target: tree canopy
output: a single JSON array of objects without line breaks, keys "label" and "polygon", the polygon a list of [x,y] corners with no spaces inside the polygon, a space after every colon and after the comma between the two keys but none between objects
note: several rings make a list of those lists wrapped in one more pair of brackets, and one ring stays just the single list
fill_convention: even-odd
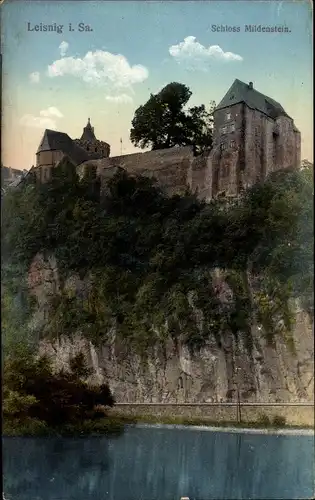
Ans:
[{"label": "tree canopy", "polygon": [[150,147],[152,150],[168,148],[176,146],[193,146],[196,154],[200,153],[207,149],[211,149],[212,145],[212,115],[214,107],[214,103],[210,103],[210,109],[207,111],[205,105],[196,106],[186,109],[186,106],[192,94],[189,88],[185,85],[176,82],[172,82],[164,87],[161,91],[156,94],[152,94],[147,102],[136,110],[132,123],[130,135],[131,142],[135,145],[144,148]]},{"label": "tree canopy", "polygon": [[9,432],[16,430],[27,430],[32,433],[45,432],[56,429],[66,430],[68,425],[75,425],[86,420],[97,420],[106,415],[96,409],[101,405],[112,407],[115,402],[108,386],[104,384],[98,387],[89,385],[84,381],[91,373],[87,367],[84,355],[79,354],[70,359],[70,371],[66,372],[62,371],[54,372],[47,356],[37,357],[24,342],[16,345],[5,358],[3,373],[3,405],[5,430]]}]

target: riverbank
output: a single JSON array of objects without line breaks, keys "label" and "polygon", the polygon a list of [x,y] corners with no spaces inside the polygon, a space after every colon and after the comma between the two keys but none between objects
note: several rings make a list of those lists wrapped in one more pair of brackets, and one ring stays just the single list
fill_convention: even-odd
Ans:
[{"label": "riverbank", "polygon": [[289,426],[310,428],[314,426],[314,406],[311,402],[299,403],[258,403],[241,403],[239,406],[236,401],[229,403],[117,403],[107,414],[112,415],[138,419],[139,415],[147,421],[155,423],[157,417],[160,422],[171,423],[181,423],[184,421],[188,423],[199,421],[203,423],[213,422],[224,425],[228,422],[234,425],[240,420],[243,426],[250,425],[257,422],[264,427],[273,423],[278,427]]},{"label": "riverbank", "polygon": [[85,420],[54,427],[50,427],[40,420],[28,418],[21,421],[17,420],[7,421],[3,421],[2,434],[5,437],[43,437],[47,436],[64,437],[95,436],[118,436],[123,434],[126,423],[121,417],[111,417],[109,418],[102,418],[95,420]]},{"label": "riverbank", "polygon": [[283,428],[270,427],[262,428],[240,426],[234,427],[214,425],[193,425],[169,424],[144,424],[139,423],[135,425],[138,428],[151,428],[174,429],[184,429],[188,430],[229,433],[244,434],[256,434],[279,435],[311,436],[314,436],[314,429],[298,428],[294,427],[290,428],[289,427]]},{"label": "riverbank", "polygon": [[[308,433],[314,433],[314,426],[302,425],[294,425],[286,424],[284,420],[279,417],[272,420],[270,420],[264,416],[256,421],[248,422],[224,421],[214,421],[207,419],[198,417],[194,418],[173,417],[167,416],[138,415],[136,416],[124,416],[123,420],[125,424],[146,426],[150,425],[168,427],[193,427],[205,429],[232,431],[236,432],[259,431],[272,431],[276,432],[285,431],[305,431]],[[119,418],[120,414],[116,414],[116,418]]]},{"label": "riverbank", "polygon": [[249,432],[254,433],[299,434],[314,435],[314,427],[308,426],[286,425],[284,421],[279,418],[271,421],[266,418],[251,422],[219,421],[212,421],[208,419],[197,418],[167,417],[142,415],[130,416],[123,416],[116,414],[112,411],[110,417],[103,418],[96,420],[87,420],[52,428],[47,426],[41,421],[34,419],[27,419],[23,421],[3,421],[2,435],[6,437],[14,437],[19,436],[23,437],[58,436],[62,437],[103,436],[117,436],[122,435],[126,426],[175,428],[193,428],[197,430],[219,431],[243,433]]}]

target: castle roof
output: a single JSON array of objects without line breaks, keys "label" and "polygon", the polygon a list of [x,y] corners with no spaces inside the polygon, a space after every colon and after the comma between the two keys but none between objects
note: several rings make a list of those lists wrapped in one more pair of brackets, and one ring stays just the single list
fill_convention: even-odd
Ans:
[{"label": "castle roof", "polygon": [[85,128],[84,126],[82,137],[81,135],[81,140],[91,141],[95,141],[97,140],[94,133],[94,127],[92,127],[90,122],[90,118],[88,118],[88,122],[86,126]]},{"label": "castle roof", "polygon": [[72,161],[77,165],[94,157],[94,155],[88,154],[84,149],[80,147],[65,133],[60,132],[48,129],[46,129],[44,133],[43,137],[37,151],[37,154],[44,151],[49,151],[56,150],[61,151],[65,154],[69,156]]},{"label": "castle roof", "polygon": [[10,179],[13,176],[19,176],[23,175],[24,171],[22,170],[12,168],[1,165],[1,181]]},{"label": "castle roof", "polygon": [[280,116],[288,116],[283,107],[278,102],[254,89],[252,82],[248,84],[236,79],[217,107],[216,110],[222,109],[243,102],[251,109],[255,109],[274,119]]}]

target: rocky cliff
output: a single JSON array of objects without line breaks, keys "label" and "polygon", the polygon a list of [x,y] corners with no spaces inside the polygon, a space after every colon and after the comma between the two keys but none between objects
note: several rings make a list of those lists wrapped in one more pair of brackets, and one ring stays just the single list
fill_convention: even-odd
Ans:
[{"label": "rocky cliff", "polygon": [[[40,352],[49,354],[58,368],[67,368],[70,357],[84,351],[88,362],[94,370],[93,379],[99,382],[106,380],[109,384],[117,402],[215,402],[236,400],[238,389],[242,401],[275,402],[312,401],[314,392],[314,360],[313,327],[308,315],[296,306],[294,326],[292,330],[292,343],[288,343],[285,336],[278,335],[272,345],[261,335],[259,323],[251,329],[252,349],[248,349],[242,337],[235,337],[228,331],[221,333],[219,339],[215,339],[210,335],[205,345],[197,351],[192,352],[179,337],[176,342],[169,337],[165,340],[157,341],[143,356],[133,349],[116,334],[115,326],[110,329],[105,340],[95,346],[80,329],[73,335],[69,336],[56,334],[50,341],[46,337],[40,341]],[[76,275],[61,279],[56,260],[52,256],[45,258],[39,253],[33,261],[29,271],[28,282],[31,295],[36,299],[37,305],[30,324],[33,330],[43,330],[53,319],[52,305],[55,298],[65,293],[83,297],[91,285],[88,278],[82,280]],[[222,303],[228,303],[232,298],[233,293],[225,282],[223,273],[217,272],[216,281]],[[194,310],[196,322],[202,322],[202,311]]]}]

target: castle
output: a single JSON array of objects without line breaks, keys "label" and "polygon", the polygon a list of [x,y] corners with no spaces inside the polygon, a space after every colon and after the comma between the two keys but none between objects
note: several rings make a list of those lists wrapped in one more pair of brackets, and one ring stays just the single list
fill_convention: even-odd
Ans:
[{"label": "castle", "polygon": [[144,175],[155,179],[160,186],[167,194],[184,193],[188,188],[200,198],[207,200],[217,197],[237,197],[247,188],[262,180],[272,171],[295,168],[300,165],[300,152],[301,136],[292,119],[278,102],[257,91],[251,82],[247,84],[236,79],[217,107],[214,112],[213,149],[207,153],[195,158],[192,147],[182,147],[110,157],[110,146],[105,142],[97,140],[89,119],[80,139],[73,140],[66,134],[47,129],[37,151],[36,167],[32,169],[41,183],[50,178],[51,170],[65,157],[77,168],[77,172],[82,175],[89,169],[93,168],[101,181],[101,186],[105,186],[106,180],[121,167],[131,174]]},{"label": "castle", "polygon": [[36,153],[36,165],[33,169],[38,179],[43,183],[50,178],[51,169],[58,165],[61,160],[66,158],[77,167],[79,165],[90,159],[97,159],[109,157],[110,152],[110,146],[105,142],[97,140],[94,133],[94,129],[91,125],[90,118],[84,130],[80,139],[73,140],[65,133],[59,132],[54,130],[46,129]]}]

